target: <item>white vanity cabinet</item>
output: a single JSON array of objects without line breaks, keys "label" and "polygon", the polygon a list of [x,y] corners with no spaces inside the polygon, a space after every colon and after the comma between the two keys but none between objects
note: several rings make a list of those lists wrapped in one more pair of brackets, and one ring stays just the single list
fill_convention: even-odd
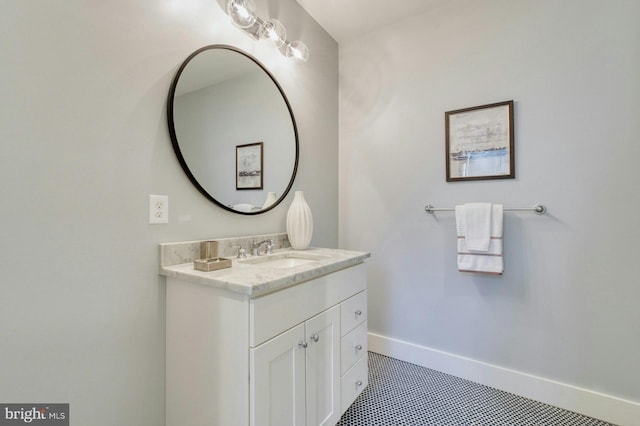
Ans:
[{"label": "white vanity cabinet", "polygon": [[334,425],[343,413],[367,384],[366,344],[366,273],[365,264],[361,263],[255,298],[236,292],[168,277],[167,284],[166,426],[216,425],[278,426],[295,425]]},{"label": "white vanity cabinet", "polygon": [[340,418],[340,400],[339,396],[340,384],[340,310],[338,305],[252,349],[250,354],[251,424],[256,426],[269,425],[334,425]]}]

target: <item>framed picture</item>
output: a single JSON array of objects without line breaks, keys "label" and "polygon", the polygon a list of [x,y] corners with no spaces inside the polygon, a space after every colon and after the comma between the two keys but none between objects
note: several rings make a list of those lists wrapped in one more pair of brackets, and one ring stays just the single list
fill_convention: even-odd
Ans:
[{"label": "framed picture", "polygon": [[255,143],[236,146],[236,190],[259,189],[263,189],[263,142]]},{"label": "framed picture", "polygon": [[467,108],[453,111],[445,112],[445,125],[446,181],[451,182],[456,181],[515,178],[513,100],[503,102]]}]

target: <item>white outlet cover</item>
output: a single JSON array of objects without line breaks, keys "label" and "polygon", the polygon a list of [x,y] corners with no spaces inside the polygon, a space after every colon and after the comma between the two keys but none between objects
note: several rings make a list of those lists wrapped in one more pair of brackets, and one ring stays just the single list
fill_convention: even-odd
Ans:
[{"label": "white outlet cover", "polygon": [[149,224],[160,224],[169,222],[169,216],[168,196],[164,195],[149,195]]}]

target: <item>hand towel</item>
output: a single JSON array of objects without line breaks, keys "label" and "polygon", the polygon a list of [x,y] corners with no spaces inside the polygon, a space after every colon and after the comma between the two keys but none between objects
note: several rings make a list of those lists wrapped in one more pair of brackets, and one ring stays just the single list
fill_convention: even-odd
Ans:
[{"label": "hand towel", "polygon": [[[503,205],[499,204],[493,204],[491,219],[491,236],[494,237],[503,237]],[[466,222],[464,214],[464,209],[465,205],[457,205],[455,207],[456,227],[458,236],[466,236]]]},{"label": "hand towel", "polygon": [[[458,267],[459,271],[466,272],[477,272],[501,275],[504,272],[502,236],[503,238],[503,206],[499,204],[491,205],[489,241],[485,250],[480,251],[476,250],[472,250],[469,246],[467,236],[469,229],[469,224],[465,211],[467,205],[455,207],[456,215]],[[482,226],[486,226],[486,222],[481,222]]]},{"label": "hand towel", "polygon": [[465,231],[464,237],[466,245],[469,250],[486,252],[489,248],[489,244],[491,236],[492,203],[468,203],[463,206],[463,220]]}]

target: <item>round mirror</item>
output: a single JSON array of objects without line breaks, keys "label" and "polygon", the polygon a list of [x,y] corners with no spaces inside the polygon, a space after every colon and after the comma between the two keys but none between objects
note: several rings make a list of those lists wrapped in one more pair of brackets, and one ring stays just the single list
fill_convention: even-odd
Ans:
[{"label": "round mirror", "polygon": [[180,67],[170,87],[167,109],[170,136],[174,150],[183,169],[196,188],[207,198],[224,209],[242,214],[259,214],[272,209],[284,199],[291,187],[296,174],[298,161],[298,135],[295,120],[289,103],[281,87],[264,66],[250,55],[233,47],[224,45],[214,45],[201,48],[189,56]]}]

